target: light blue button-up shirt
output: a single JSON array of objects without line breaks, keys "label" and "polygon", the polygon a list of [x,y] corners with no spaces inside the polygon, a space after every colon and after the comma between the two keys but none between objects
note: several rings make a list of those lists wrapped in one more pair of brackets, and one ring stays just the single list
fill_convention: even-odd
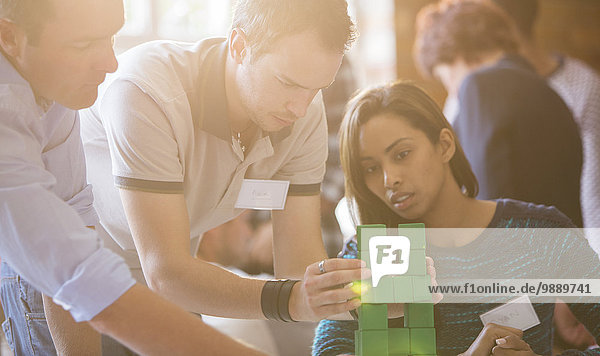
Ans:
[{"label": "light blue button-up shirt", "polygon": [[96,225],[97,217],[93,205],[92,187],[86,183],[84,155],[80,138],[78,113],[55,103],[51,104],[44,110],[37,104],[31,88],[5,57],[0,54],[0,257],[11,265],[19,274],[43,293],[52,297],[55,302],[71,312],[76,321],[88,321],[116,300],[135,283],[122,259],[104,247],[94,230],[85,227]]}]

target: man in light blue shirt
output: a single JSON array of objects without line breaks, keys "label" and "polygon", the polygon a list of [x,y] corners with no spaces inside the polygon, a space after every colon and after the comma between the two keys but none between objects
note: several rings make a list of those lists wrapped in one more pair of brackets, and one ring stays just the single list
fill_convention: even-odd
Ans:
[{"label": "man in light blue shirt", "polygon": [[[98,85],[104,80],[105,74],[116,70],[117,64],[112,48],[113,36],[123,24],[123,0],[0,0],[0,256],[2,260],[2,302],[7,317],[3,329],[15,355],[55,354],[52,338],[38,326],[45,323],[41,292],[69,312],[70,316],[45,299],[46,311],[58,320],[72,317],[76,322],[87,321],[95,329],[116,338],[142,354],[195,353],[201,348],[208,353],[259,354],[210,329],[199,319],[163,300],[144,287],[136,285],[123,260],[104,247],[92,227],[97,223],[97,217],[92,206],[92,189],[86,182],[84,158],[79,133],[79,117],[75,110],[91,105],[96,99]],[[71,323],[68,327],[83,333],[81,345],[56,343],[61,354],[99,354],[99,348],[84,349],[95,344],[87,342],[95,333],[79,324]]]}]

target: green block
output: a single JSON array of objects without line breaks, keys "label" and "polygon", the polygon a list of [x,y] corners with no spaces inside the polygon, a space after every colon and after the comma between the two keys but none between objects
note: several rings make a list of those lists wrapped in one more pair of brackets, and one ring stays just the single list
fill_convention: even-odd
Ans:
[{"label": "green block", "polygon": [[410,254],[409,262],[409,266],[408,270],[405,275],[416,276],[421,276],[426,275],[426,267],[425,250],[415,250],[411,249]]},{"label": "green block", "polygon": [[425,249],[426,245],[425,230],[425,225],[421,223],[415,223],[413,224],[402,224],[398,225],[398,234],[401,235],[407,236],[411,242],[411,249]]},{"label": "green block", "polygon": [[409,303],[404,305],[404,324],[405,328],[423,328],[434,327],[434,319],[433,304],[429,303]]},{"label": "green block", "polygon": [[372,225],[359,225],[357,228],[357,247],[359,251],[369,251],[369,239],[374,236],[387,236],[387,230],[385,224],[374,224]]},{"label": "green block", "polygon": [[403,328],[389,328],[388,331],[388,350],[390,355],[397,354],[401,354],[408,355],[410,352],[410,336],[409,329]]},{"label": "green block", "polygon": [[400,229],[423,229],[425,228],[425,224],[423,223],[408,223],[404,224],[399,224],[398,227]]},{"label": "green block", "polygon": [[388,355],[388,329],[384,330],[359,330],[355,332],[355,351],[356,355],[369,356],[377,356]]},{"label": "green block", "polygon": [[373,287],[371,280],[365,280],[361,281],[361,292],[360,299],[362,303],[372,303],[376,304],[387,303],[396,303],[395,293],[395,289],[394,282],[391,276],[384,276],[380,281],[376,288]]},{"label": "green block", "polygon": [[410,355],[427,355],[436,354],[436,345],[435,328],[410,328]]},{"label": "green block", "polygon": [[359,330],[383,329],[387,329],[388,321],[388,313],[386,304],[363,304],[357,308],[358,316]]},{"label": "green block", "polygon": [[412,276],[413,282],[413,297],[415,302],[432,302],[432,296],[429,291],[429,287],[431,284],[431,278],[428,274],[424,276]]},{"label": "green block", "polygon": [[355,336],[355,356],[362,356],[362,347],[360,333],[362,332],[359,330],[355,330],[354,334]]},{"label": "green block", "polygon": [[395,301],[394,280],[393,276],[384,276],[379,280],[379,284],[377,284],[377,287],[373,287],[375,295],[375,303],[394,303]]},{"label": "green block", "polygon": [[412,278],[414,277],[408,276],[393,276],[394,284],[394,303],[410,303],[414,301],[413,290],[413,285]]},{"label": "green block", "polygon": [[357,258],[361,260],[365,261],[366,265],[365,268],[370,269],[371,269],[371,266],[369,252],[368,250],[364,250],[364,251],[359,250],[358,253]]}]

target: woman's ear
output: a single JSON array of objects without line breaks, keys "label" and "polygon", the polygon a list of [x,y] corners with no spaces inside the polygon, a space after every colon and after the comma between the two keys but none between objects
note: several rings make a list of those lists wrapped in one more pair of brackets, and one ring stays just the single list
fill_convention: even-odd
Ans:
[{"label": "woman's ear", "polygon": [[439,146],[441,149],[442,158],[444,163],[448,163],[453,157],[455,153],[456,149],[456,142],[455,137],[452,132],[452,131],[444,127],[440,132],[439,137]]}]

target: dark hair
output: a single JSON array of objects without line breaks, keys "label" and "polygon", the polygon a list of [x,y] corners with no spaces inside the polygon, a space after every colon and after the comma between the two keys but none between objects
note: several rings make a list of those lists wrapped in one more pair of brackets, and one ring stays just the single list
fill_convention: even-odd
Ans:
[{"label": "dark hair", "polygon": [[0,17],[8,19],[20,26],[24,30],[28,37],[28,41],[34,45],[38,42],[42,27],[46,19],[47,19],[54,14],[54,9],[50,0],[0,0]]},{"label": "dark hair", "polygon": [[240,28],[245,32],[250,46],[257,57],[264,53],[280,38],[286,35],[294,34],[313,29],[320,37],[325,47],[342,53],[349,48],[356,37],[356,32],[354,24],[348,14],[347,4],[345,0],[238,0],[234,9],[232,28]]},{"label": "dark hair", "polygon": [[358,216],[360,224],[384,223],[390,228],[406,222],[393,211],[379,198],[369,190],[365,182],[360,163],[359,140],[361,127],[373,117],[382,114],[393,114],[400,119],[405,120],[413,127],[423,132],[432,143],[438,143],[441,129],[448,129],[454,137],[456,146],[455,152],[449,163],[454,178],[465,195],[469,197],[475,197],[478,193],[478,183],[474,174],[454,131],[435,102],[429,97],[427,93],[412,83],[403,81],[398,81],[363,90],[355,95],[348,103],[345,116],[340,129],[340,151],[341,163],[345,176],[346,196],[354,216]]},{"label": "dark hair", "polygon": [[506,12],[514,21],[519,31],[524,38],[531,39],[533,38],[533,28],[537,18],[539,5],[537,0],[493,0],[495,4],[496,4]]},{"label": "dark hair", "polygon": [[473,63],[478,61],[482,55],[498,50],[508,53],[515,53],[519,51],[518,37],[514,24],[508,16],[499,8],[489,1],[477,0],[449,0],[426,6],[418,12],[416,25],[417,31],[413,52],[417,64],[420,70],[427,75],[432,76],[434,66],[441,64],[451,64],[461,56],[467,63]]}]

